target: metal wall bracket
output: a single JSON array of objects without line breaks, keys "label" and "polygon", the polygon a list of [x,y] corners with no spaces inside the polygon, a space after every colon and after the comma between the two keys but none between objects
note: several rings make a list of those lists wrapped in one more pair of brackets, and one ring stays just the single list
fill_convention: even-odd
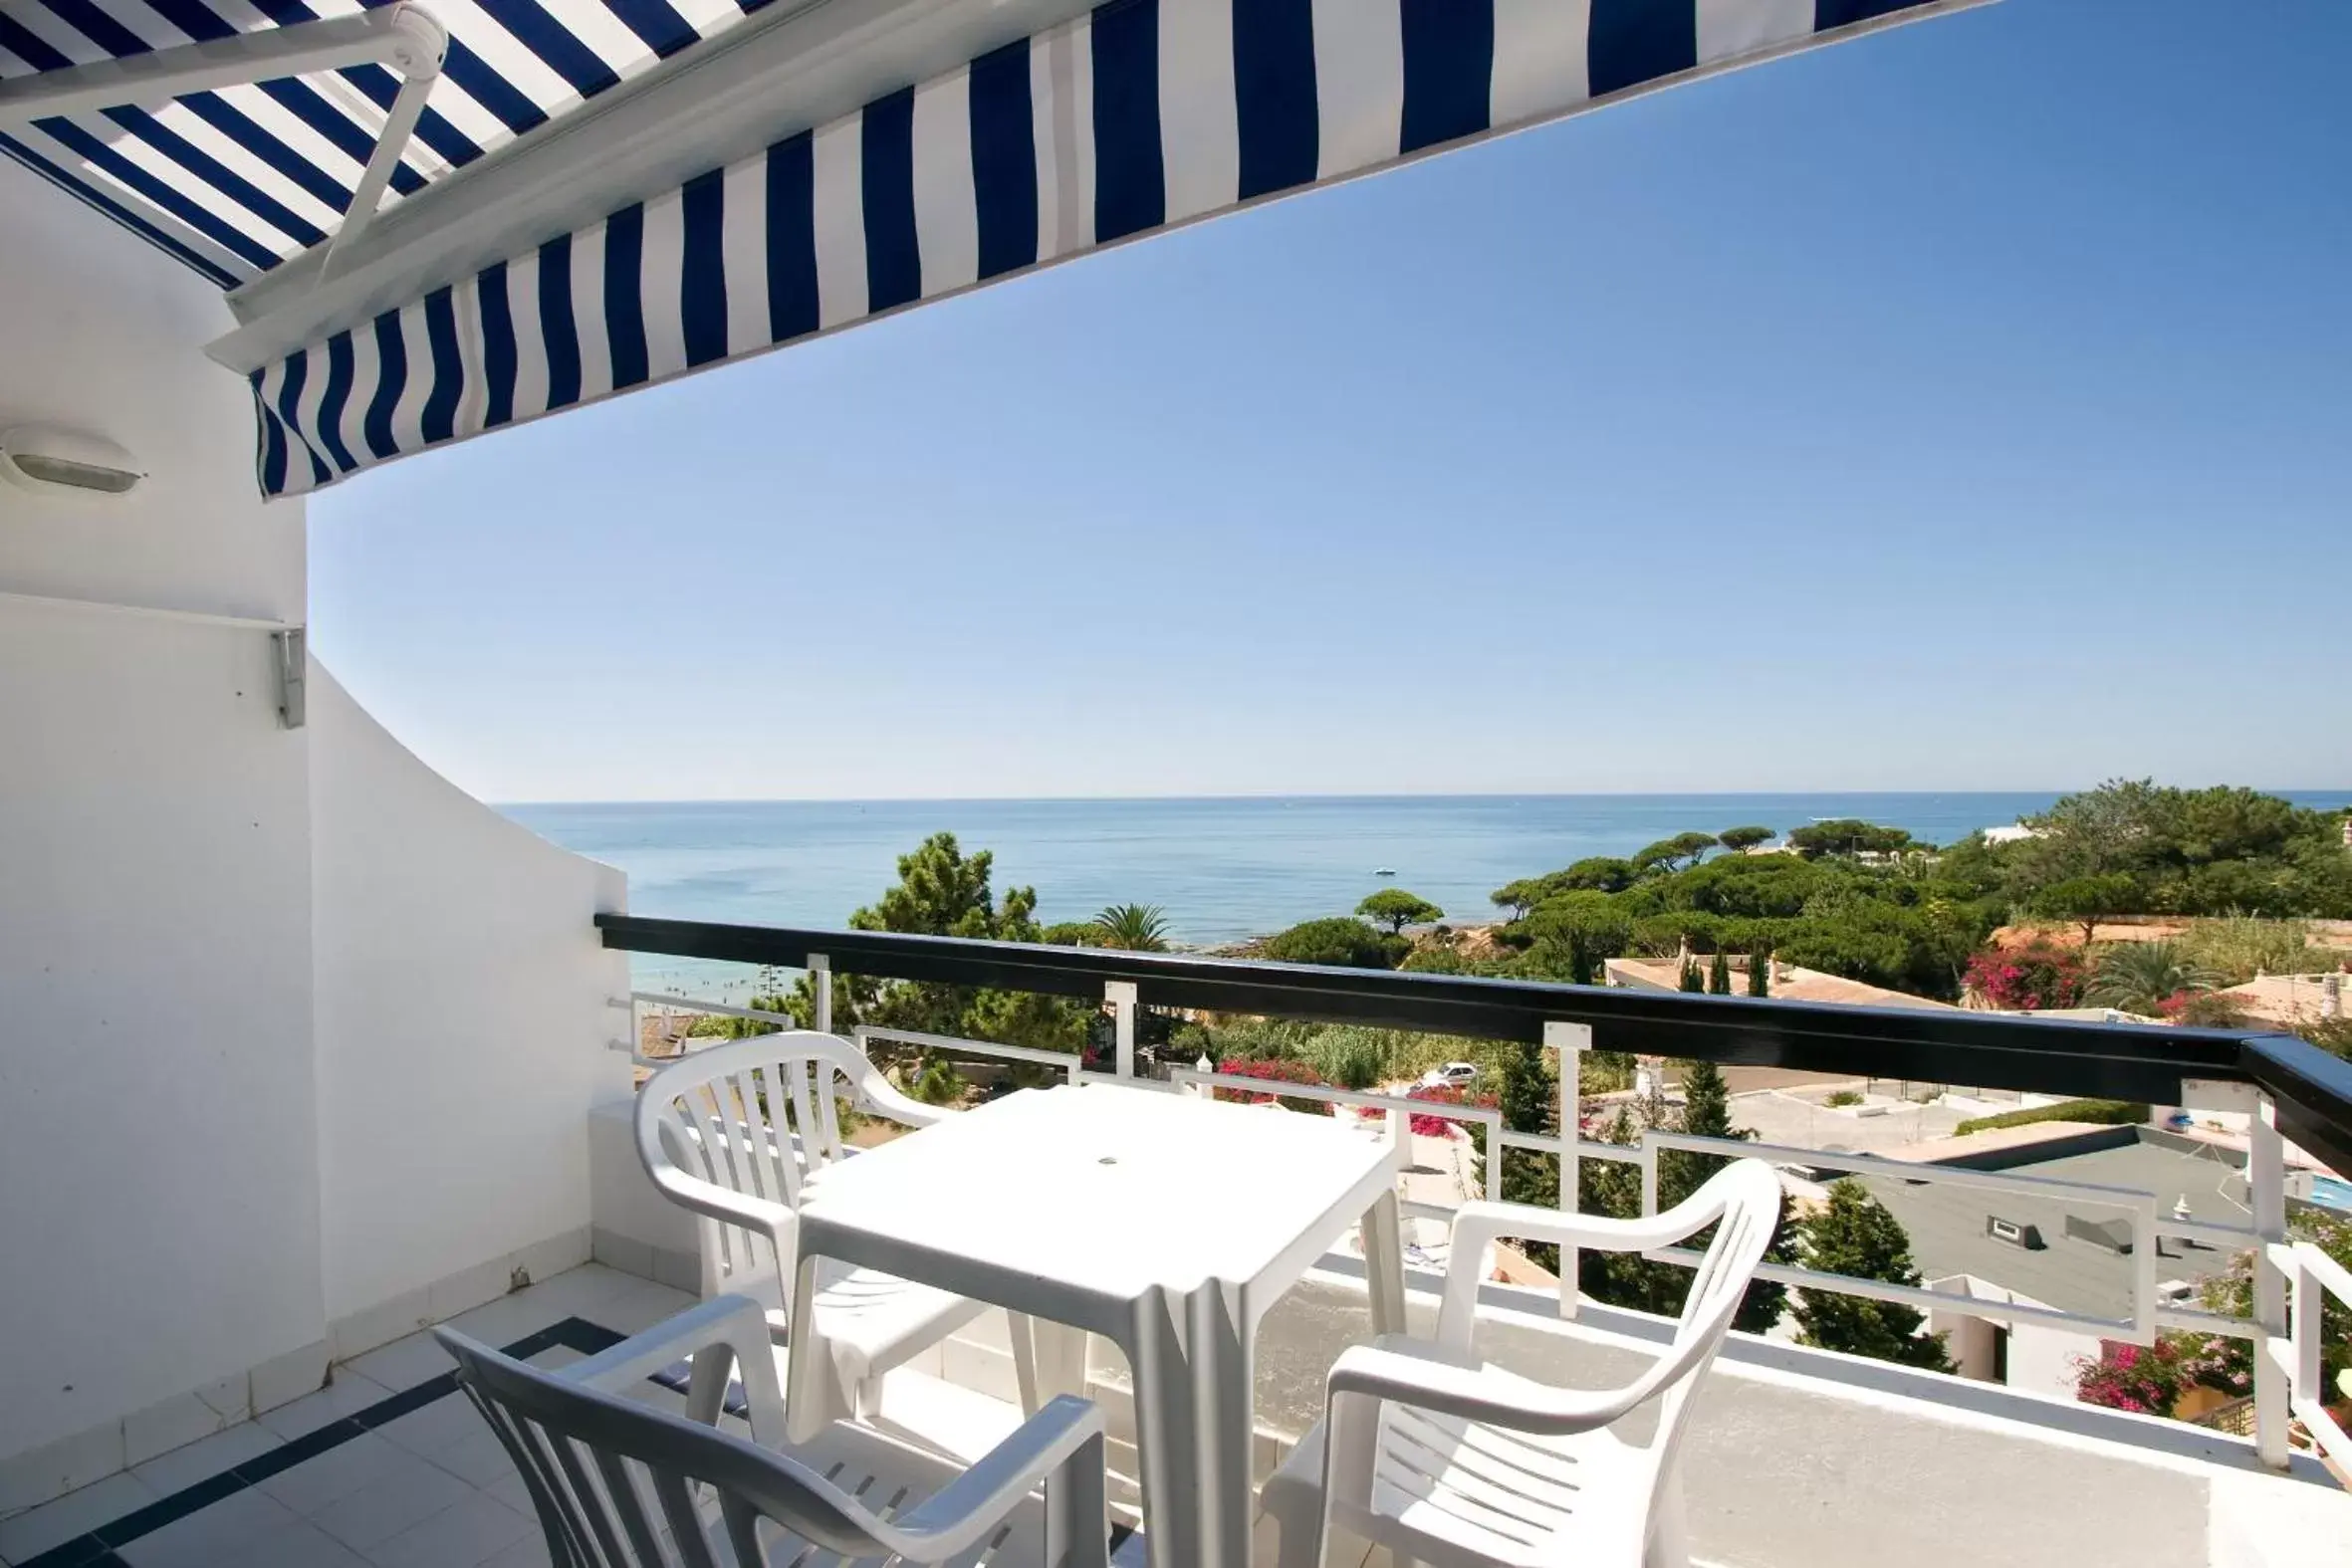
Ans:
[{"label": "metal wall bracket", "polygon": [[298,626],[271,633],[279,695],[278,711],[282,728],[290,730],[303,728],[306,720],[307,628]]}]

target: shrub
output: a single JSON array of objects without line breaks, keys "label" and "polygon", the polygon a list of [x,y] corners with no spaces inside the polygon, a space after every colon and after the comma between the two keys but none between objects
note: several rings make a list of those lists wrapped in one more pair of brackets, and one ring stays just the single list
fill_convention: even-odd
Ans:
[{"label": "shrub", "polygon": [[[1219,1062],[1217,1071],[1222,1074],[1270,1081],[1323,1086],[1323,1079],[1312,1067],[1302,1061],[1230,1058]],[[1313,1114],[1328,1114],[1327,1102],[1304,1097],[1222,1088],[1216,1090],[1217,1099],[1259,1105],[1277,1103],[1286,1109]]]},{"label": "shrub", "polygon": [[2308,929],[2301,921],[2261,919],[2245,916],[2194,921],[2179,942],[2186,961],[2214,974],[2222,986],[2239,985],[2259,974],[2308,973],[2326,958],[2308,947]]},{"label": "shrub", "polygon": [[[2304,1040],[2347,1060],[2352,1060],[2352,1013],[2328,1019],[2305,1016],[2294,1024],[2293,1031]],[[2347,983],[2347,989],[2352,991],[2352,983]]]},{"label": "shrub", "polygon": [[2156,1007],[2156,1013],[2171,1022],[2191,1026],[2232,1028],[2244,1026],[2249,1020],[2236,999],[2203,990],[2182,990],[2160,1000]]},{"label": "shrub", "polygon": [[[1469,1105],[1492,1108],[1498,1103],[1493,1094],[1472,1096],[1456,1086],[1418,1085],[1408,1092],[1408,1098],[1429,1103],[1453,1105]],[[1446,1136],[1458,1128],[1475,1133],[1477,1128],[1440,1115],[1416,1112],[1409,1116],[1408,1123],[1411,1133],[1421,1136]]]},{"label": "shrub", "polygon": [[2079,1006],[2087,978],[2080,954],[2038,935],[2010,950],[1990,949],[1976,955],[1969,961],[1964,984],[2003,1010],[2044,1010]]},{"label": "shrub", "polygon": [[2212,990],[2217,977],[2189,963],[2180,945],[2167,941],[2118,943],[2102,949],[2095,960],[2090,984],[2083,993],[2086,1002],[2144,1014],[2153,1013],[2167,1001],[2185,992]]},{"label": "shrub", "polygon": [[2076,1360],[2077,1397],[2085,1403],[2136,1413],[2169,1416],[2192,1382],[2180,1344],[2169,1338],[2160,1338],[2154,1346],[2144,1347],[2126,1342],[2103,1341],[2100,1356]]},{"label": "shrub", "polygon": [[2137,1125],[2149,1119],[2151,1107],[2146,1104],[2108,1100],[2078,1099],[2055,1104],[1964,1120],[1955,1131],[1955,1136],[1963,1136],[1980,1131],[2057,1121],[2113,1125]]},{"label": "shrub", "polygon": [[968,1083],[944,1056],[932,1055],[922,1065],[909,1091],[912,1096],[923,1103],[938,1106],[947,1106],[961,1103],[968,1089]]},{"label": "shrub", "polygon": [[1831,1093],[1825,1098],[1824,1104],[1831,1107],[1847,1107],[1862,1104],[1865,1098],[1860,1092],[1852,1090],[1839,1090]]},{"label": "shrub", "polygon": [[1354,1090],[1370,1089],[1390,1073],[1390,1060],[1399,1042],[1407,1037],[1394,1032],[1357,1025],[1333,1025],[1314,1028],[1291,1054],[1316,1071],[1323,1081]]},{"label": "shrub", "polygon": [[1276,962],[1373,969],[1392,969],[1412,947],[1406,939],[1381,933],[1360,918],[1336,917],[1305,922],[1276,935],[1265,943],[1261,957]]}]

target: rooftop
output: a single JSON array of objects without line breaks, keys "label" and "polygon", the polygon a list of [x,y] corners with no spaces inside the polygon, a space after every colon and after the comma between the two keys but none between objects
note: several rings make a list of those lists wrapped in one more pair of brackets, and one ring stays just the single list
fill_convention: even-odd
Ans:
[{"label": "rooftop", "polygon": [[[2209,1143],[2175,1137],[2153,1128],[2093,1128],[2059,1142],[2053,1154],[2049,1144],[2012,1146],[1997,1164],[2004,1174],[2116,1191],[2117,1201],[2102,1203],[2081,1192],[2036,1197],[2020,1191],[1989,1192],[1962,1187],[1916,1185],[1900,1178],[1869,1176],[1864,1183],[1905,1228],[1919,1270],[1931,1280],[1961,1273],[1992,1281],[2051,1307],[2115,1321],[2132,1317],[2135,1290],[2130,1218],[2138,1195],[2153,1195],[2166,1216],[2178,1216],[2185,1200],[2189,1219],[2215,1225],[2244,1225],[2251,1219],[2243,1158]],[[2169,1236],[2158,1241],[2157,1279],[2193,1281],[2227,1269],[2233,1250]],[[1996,1217],[2025,1230],[2038,1243],[2029,1246],[1995,1236],[1988,1225]],[[1981,1157],[1968,1162],[1979,1169],[1996,1164]]]},{"label": "rooftop", "polygon": [[[1944,1010],[1949,1004],[1793,965],[1775,964],[1770,995],[1783,1000]],[[1676,961],[1616,958],[1604,961],[1607,975],[1612,984],[1663,992],[1679,991],[1680,967]],[[1745,960],[1734,960],[1735,974],[1745,976]],[[1744,982],[1735,980],[1735,990],[1740,990]]]}]

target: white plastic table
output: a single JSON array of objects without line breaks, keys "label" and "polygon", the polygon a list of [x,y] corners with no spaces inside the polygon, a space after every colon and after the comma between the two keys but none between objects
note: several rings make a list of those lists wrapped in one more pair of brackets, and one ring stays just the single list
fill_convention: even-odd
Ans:
[{"label": "white plastic table", "polygon": [[[1133,1377],[1146,1545],[1160,1568],[1246,1568],[1249,1557],[1254,1336],[1263,1314],[1360,1218],[1374,1333],[1405,1329],[1396,1185],[1406,1146],[1339,1120],[1146,1090],[1091,1086],[1014,1093],[828,1169],[808,1191],[799,1213],[788,1410],[821,1422],[829,1407],[830,1352],[807,1333],[819,1258],[879,1269],[1114,1341],[1128,1357]],[[1083,1336],[1062,1335],[1060,1384],[1083,1379]]]}]

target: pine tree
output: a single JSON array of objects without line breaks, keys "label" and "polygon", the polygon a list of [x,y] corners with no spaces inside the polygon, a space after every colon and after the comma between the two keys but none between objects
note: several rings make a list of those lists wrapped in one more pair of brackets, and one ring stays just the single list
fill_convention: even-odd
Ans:
[{"label": "pine tree", "polygon": [[[1916,1287],[1922,1282],[1902,1227],[1859,1181],[1849,1178],[1831,1184],[1827,1207],[1800,1223],[1802,1248],[1807,1265],[1821,1271]],[[1808,1287],[1801,1291],[1794,1312],[1802,1344],[1938,1371],[1952,1371],[1942,1334],[1921,1334],[1925,1316],[1913,1307]]]},{"label": "pine tree", "polygon": [[[1734,1125],[1728,1084],[1715,1063],[1702,1061],[1689,1064],[1683,1074],[1684,1103],[1679,1119],[1680,1131],[1695,1136],[1743,1141],[1754,1138],[1754,1131]],[[1689,1197],[1730,1161],[1728,1156],[1698,1151],[1662,1150],[1659,1162],[1659,1208],[1669,1208]],[[1763,1333],[1777,1323],[1786,1306],[1786,1286],[1761,1280],[1750,1283],[1733,1325],[1746,1332]],[[1787,1221],[1787,1200],[1783,1193],[1778,1230],[1765,1257],[1771,1262],[1790,1263],[1797,1261],[1796,1238]],[[1674,1311],[1679,1311],[1688,1273],[1676,1268],[1677,1283],[1673,1293]],[[1705,1235],[1686,1244],[1703,1247]]]},{"label": "pine tree", "polygon": [[1732,994],[1731,973],[1728,955],[1720,949],[1714,956],[1710,969],[1708,991],[1712,995],[1728,996]]},{"label": "pine tree", "polygon": [[[1502,1048],[1497,1107],[1507,1129],[1538,1136],[1557,1133],[1558,1082],[1539,1044],[1519,1040]],[[1525,1150],[1502,1151],[1492,1194],[1504,1201],[1556,1210],[1559,1200],[1559,1163],[1555,1156]],[[1549,1270],[1558,1266],[1556,1245],[1529,1241],[1524,1244],[1529,1258]]]},{"label": "pine tree", "polygon": [[1588,986],[1597,983],[1596,964],[1585,940],[1580,935],[1570,938],[1568,946],[1567,979],[1570,984]]},{"label": "pine tree", "polygon": [[[1655,1274],[1667,1265],[1651,1264],[1637,1253],[1617,1253],[1584,1248],[1578,1255],[1578,1291],[1600,1302],[1641,1310],[1657,1310]],[[1628,1161],[1589,1158],[1579,1161],[1578,1212],[1615,1218],[1632,1218],[1641,1215],[1641,1175],[1639,1165]],[[1621,1104],[1600,1135],[1600,1141],[1619,1146],[1635,1145],[1642,1133],[1630,1110]],[[1557,1270],[1556,1250],[1548,1266]]]},{"label": "pine tree", "polygon": [[1769,981],[1770,955],[1768,950],[1759,949],[1751,954],[1748,969],[1747,994],[1753,998],[1765,998],[1769,996]]}]

